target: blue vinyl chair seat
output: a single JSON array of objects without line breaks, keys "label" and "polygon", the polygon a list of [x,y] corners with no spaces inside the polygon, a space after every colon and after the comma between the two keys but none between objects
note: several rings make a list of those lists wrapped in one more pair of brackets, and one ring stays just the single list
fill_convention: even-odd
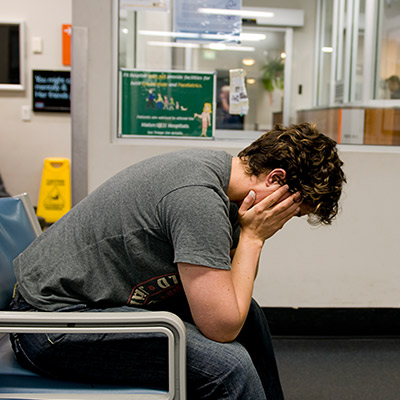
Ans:
[{"label": "blue vinyl chair seat", "polygon": [[7,335],[4,335],[0,340],[0,394],[5,393],[9,394],[12,393],[26,394],[37,393],[52,393],[56,392],[69,393],[79,393],[81,394],[88,393],[92,394],[109,392],[113,394],[149,394],[166,395],[167,392],[163,391],[151,390],[143,388],[131,388],[127,386],[119,386],[96,384],[91,384],[57,380],[40,376],[20,366],[16,360],[12,351]]},{"label": "blue vinyl chair seat", "polygon": [[[58,313],[1,311],[5,309],[10,302],[15,279],[12,263],[13,259],[28,246],[40,234],[41,230],[27,195],[21,195],[16,198],[0,198],[0,205],[0,399],[48,399],[65,398],[93,399],[93,395],[104,398],[145,399],[186,399],[186,362],[185,357],[186,333],[182,321],[176,316],[168,312],[114,313],[84,313]],[[111,332],[114,327],[122,324],[131,331],[146,332],[160,332],[167,335],[169,342],[169,392],[143,388],[62,381],[41,376],[21,367],[15,359],[7,333],[40,331],[48,332],[44,329],[63,329],[72,331],[79,329],[89,329],[94,332],[98,329],[107,329]]]}]

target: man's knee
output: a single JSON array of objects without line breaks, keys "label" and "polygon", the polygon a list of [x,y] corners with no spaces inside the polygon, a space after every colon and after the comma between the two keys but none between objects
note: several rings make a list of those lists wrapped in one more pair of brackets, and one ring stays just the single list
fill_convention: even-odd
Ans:
[{"label": "man's knee", "polygon": [[264,393],[260,379],[252,360],[249,354],[245,348],[237,342],[228,344],[223,363],[223,367],[220,371],[219,375],[220,383],[229,394],[229,398],[236,399],[263,399]]},{"label": "man's knee", "polygon": [[262,398],[264,392],[257,372],[250,356],[246,349],[239,342],[225,343],[219,343],[211,341],[203,337],[200,346],[196,346],[195,350],[191,352],[189,345],[188,352],[188,383],[191,388],[195,390],[196,396],[193,398],[202,398],[206,399],[211,398],[231,399],[252,398],[257,399]]},{"label": "man's knee", "polygon": [[224,361],[228,367],[236,366],[237,372],[241,372],[245,373],[245,370],[252,369],[253,363],[249,354],[245,348],[237,342],[231,342],[233,343],[226,344],[226,348],[224,353],[225,359]]}]

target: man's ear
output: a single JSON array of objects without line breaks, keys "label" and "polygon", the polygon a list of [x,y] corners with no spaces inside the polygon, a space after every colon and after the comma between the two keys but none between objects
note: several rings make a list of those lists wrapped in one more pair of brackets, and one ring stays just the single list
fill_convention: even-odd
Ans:
[{"label": "man's ear", "polygon": [[277,184],[275,183],[282,184],[285,180],[286,176],[286,172],[285,170],[280,168],[276,168],[267,174],[265,183],[267,187],[272,185],[273,184]]}]

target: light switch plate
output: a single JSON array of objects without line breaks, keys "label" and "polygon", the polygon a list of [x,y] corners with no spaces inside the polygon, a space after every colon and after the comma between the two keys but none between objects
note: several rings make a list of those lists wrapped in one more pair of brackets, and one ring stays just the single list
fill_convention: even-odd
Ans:
[{"label": "light switch plate", "polygon": [[22,121],[30,121],[31,119],[31,110],[29,105],[23,105],[21,109],[21,115]]},{"label": "light switch plate", "polygon": [[43,51],[43,41],[41,37],[32,37],[32,43],[31,41],[32,47],[32,52],[36,54],[41,54]]}]

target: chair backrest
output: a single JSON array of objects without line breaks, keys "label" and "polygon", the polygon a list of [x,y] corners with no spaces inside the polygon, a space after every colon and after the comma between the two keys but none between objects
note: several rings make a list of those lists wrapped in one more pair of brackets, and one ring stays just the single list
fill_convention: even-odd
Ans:
[{"label": "chair backrest", "polygon": [[10,301],[15,281],[15,277],[13,267],[13,259],[17,256],[41,233],[41,229],[28,196],[26,193],[15,197],[0,198],[0,309],[6,308]]}]

